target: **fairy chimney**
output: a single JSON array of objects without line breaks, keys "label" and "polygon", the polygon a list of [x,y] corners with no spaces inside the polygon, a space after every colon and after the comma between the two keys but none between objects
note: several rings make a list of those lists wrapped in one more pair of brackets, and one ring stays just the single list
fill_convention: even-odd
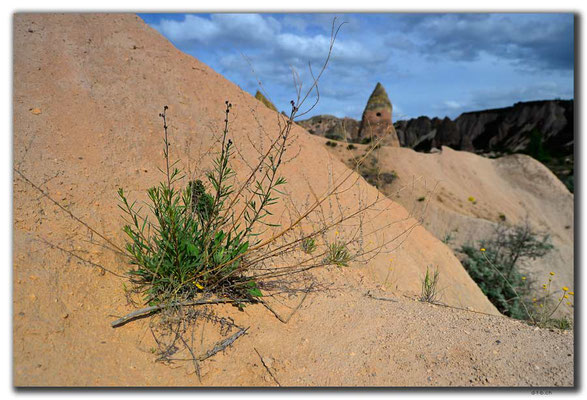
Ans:
[{"label": "fairy chimney", "polygon": [[399,139],[392,122],[392,105],[384,88],[381,83],[377,83],[375,88],[368,101],[362,116],[361,125],[359,133],[359,138],[364,140],[369,138],[376,139],[383,137],[383,144],[394,147],[400,147]]}]

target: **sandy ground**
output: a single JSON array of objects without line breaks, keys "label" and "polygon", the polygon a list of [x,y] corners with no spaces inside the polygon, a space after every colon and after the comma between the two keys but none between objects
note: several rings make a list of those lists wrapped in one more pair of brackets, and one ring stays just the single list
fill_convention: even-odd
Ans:
[{"label": "sandy ground", "polygon": [[[462,244],[473,244],[493,236],[501,214],[508,225],[524,224],[527,219],[534,232],[549,233],[554,249],[544,257],[520,263],[520,267],[527,275],[535,291],[539,292],[542,284],[547,282],[551,271],[555,273],[554,283],[557,289],[563,286],[574,288],[574,197],[556,176],[542,164],[526,155],[512,155],[491,160],[468,152],[456,151],[444,146],[441,152],[429,154],[418,153],[410,149],[384,146],[374,152],[380,173],[396,173],[396,179],[390,184],[383,184],[380,189],[392,199],[423,219],[423,226],[441,240],[448,240],[450,248],[459,249]],[[351,158],[363,155],[367,147],[363,145],[355,145],[356,149],[348,150],[344,144],[334,148],[328,147],[333,155],[352,166]],[[563,308],[569,313],[573,309]],[[468,199],[475,198],[475,204]]]},{"label": "sandy ground", "polygon": [[[170,366],[155,362],[146,319],[113,330],[108,323],[133,309],[124,297],[122,273],[129,268],[125,259],[105,247],[104,242],[25,181],[24,176],[50,194],[51,198],[115,243],[123,243],[122,224],[115,191],[123,186],[131,198],[143,199],[145,190],[159,181],[158,167],[162,166],[161,126],[157,116],[163,104],[170,106],[172,150],[187,168],[207,168],[223,118],[224,100],[233,102],[232,137],[240,154],[234,165],[241,181],[247,165],[275,133],[277,115],[200,62],[178,50],[134,15],[18,15],[14,19],[14,168],[23,174],[14,173],[13,348],[15,386],[236,385],[296,385],[573,385],[573,334],[538,330],[500,316],[463,269],[451,250],[421,226],[404,233],[417,222],[404,207],[387,199],[364,215],[375,242],[397,237],[370,263],[317,271],[315,277],[323,283],[323,289],[310,295],[287,326],[258,304],[240,312],[226,305],[215,308],[215,313],[232,317],[238,325],[250,327],[249,333],[238,340],[232,348],[201,364],[202,382],[197,379],[189,362]],[[310,188],[321,194],[349,170],[327,152],[321,141],[296,128],[288,162],[282,168],[288,184],[288,203],[302,208],[308,201]],[[484,313],[430,306],[408,300],[419,292],[421,278],[428,265],[438,265],[445,280],[441,301],[452,306]],[[351,210],[361,201],[377,198],[378,191],[358,178],[331,209]],[[368,290],[399,302],[376,300],[365,296]],[[274,215],[282,217],[288,208],[282,206]],[[286,301],[293,308],[299,296]]]}]

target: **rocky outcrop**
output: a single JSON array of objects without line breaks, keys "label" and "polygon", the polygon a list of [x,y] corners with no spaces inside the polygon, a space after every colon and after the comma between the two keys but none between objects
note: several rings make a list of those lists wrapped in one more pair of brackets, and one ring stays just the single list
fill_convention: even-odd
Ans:
[{"label": "rocky outcrop", "polygon": [[394,126],[392,120],[392,111],[393,107],[385,90],[381,83],[377,83],[375,88],[368,101],[362,116],[362,120],[358,121],[349,117],[341,118],[330,115],[319,115],[303,121],[297,121],[298,124],[306,129],[309,133],[335,140],[353,142],[368,142],[375,138],[382,138],[381,144],[396,147],[400,147],[400,143]]},{"label": "rocky outcrop", "polygon": [[277,109],[272,102],[267,99],[260,91],[257,91],[255,95],[255,98],[260,101],[268,108],[272,110],[277,112],[278,111]]},{"label": "rocky outcrop", "polygon": [[330,115],[318,115],[307,120],[297,121],[298,124],[306,129],[309,133],[335,140],[346,141],[353,142],[357,140],[359,131],[360,123],[352,118],[340,118]]},{"label": "rocky outcrop", "polygon": [[509,153],[528,152],[533,141],[539,141],[541,146],[554,155],[571,155],[573,151],[574,136],[573,131],[573,100],[548,100],[545,101],[520,102],[505,108],[463,113],[453,121],[448,118],[443,119],[422,117],[406,121],[399,121],[395,125],[402,147],[411,147],[418,151],[426,151],[443,146],[448,146],[454,149],[478,152],[496,151]]},{"label": "rocky outcrop", "polygon": [[358,137],[361,140],[385,137],[386,144],[392,146],[399,147],[400,145],[395,129],[392,122],[392,111],[393,107],[385,90],[381,83],[377,83],[375,88],[368,101],[363,113]]}]

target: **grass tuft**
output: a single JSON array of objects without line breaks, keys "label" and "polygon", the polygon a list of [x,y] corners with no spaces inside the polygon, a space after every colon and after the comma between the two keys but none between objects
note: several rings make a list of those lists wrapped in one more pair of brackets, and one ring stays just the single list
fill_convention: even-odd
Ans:
[{"label": "grass tuft", "polygon": [[340,266],[348,266],[348,264],[351,260],[351,255],[345,243],[337,240],[328,245],[328,251],[325,262],[328,264]]},{"label": "grass tuft", "polygon": [[433,269],[432,271],[427,267],[425,276],[422,280],[421,289],[420,301],[431,303],[435,303],[439,292],[438,287],[439,277],[439,273],[438,268]]}]

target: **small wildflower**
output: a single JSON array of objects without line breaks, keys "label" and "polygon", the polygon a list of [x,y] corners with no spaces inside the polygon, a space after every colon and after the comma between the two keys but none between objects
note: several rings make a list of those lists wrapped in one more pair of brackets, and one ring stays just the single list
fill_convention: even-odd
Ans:
[{"label": "small wildflower", "polygon": [[547,287],[546,283],[545,285],[544,283],[542,286],[543,289],[546,289]]},{"label": "small wildflower", "polygon": [[521,280],[525,281],[527,279],[525,278],[527,277],[523,276],[522,275]]},{"label": "small wildflower", "polygon": [[536,302],[537,300],[538,299],[534,298],[533,297],[532,302]]},{"label": "small wildflower", "polygon": [[574,296],[574,292],[568,292],[569,295]]},{"label": "small wildflower", "polygon": [[204,289],[204,285],[203,287],[200,283],[194,281],[194,285],[199,289],[202,290]]},{"label": "small wildflower", "polygon": [[566,306],[570,306],[573,304],[570,302],[565,303],[568,305]]},{"label": "small wildflower", "polygon": [[542,303],[538,306],[543,307],[544,307],[544,305]]},{"label": "small wildflower", "polygon": [[563,288],[562,286],[562,290],[565,292],[567,292],[569,290],[568,287],[564,286]]},{"label": "small wildflower", "polygon": [[480,250],[481,252],[485,252],[487,250],[485,248],[481,248]]},{"label": "small wildflower", "polygon": [[550,275],[553,276],[556,274],[554,272],[550,272]]},{"label": "small wildflower", "polygon": [[566,299],[570,298],[569,297],[569,296],[565,294],[563,297]]},{"label": "small wildflower", "polygon": [[475,202],[476,204],[476,200],[475,197],[471,196],[469,196],[468,199],[468,201],[474,204]]}]

